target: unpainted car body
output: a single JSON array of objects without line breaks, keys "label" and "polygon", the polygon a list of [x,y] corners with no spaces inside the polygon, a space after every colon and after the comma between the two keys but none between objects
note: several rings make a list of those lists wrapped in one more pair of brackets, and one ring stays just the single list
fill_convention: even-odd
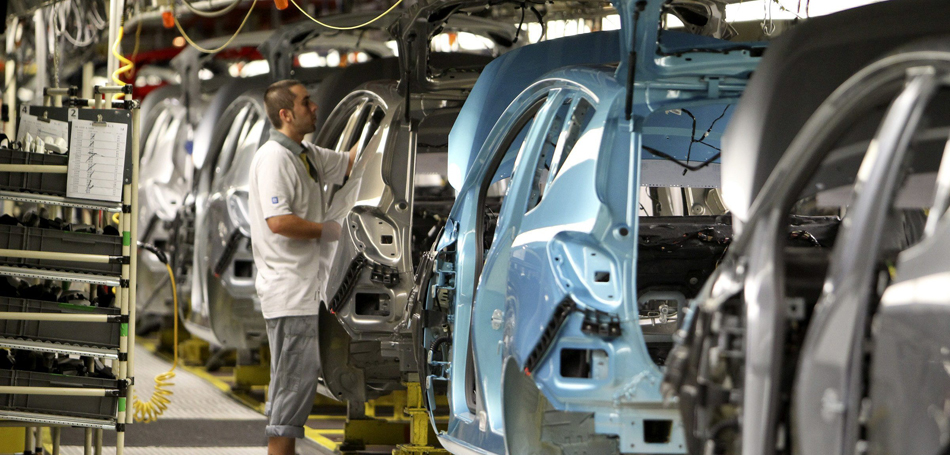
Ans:
[{"label": "unpainted car body", "polygon": [[[193,225],[182,229],[183,235],[193,236],[193,250],[181,259],[187,268],[181,267],[179,281],[189,281],[192,286],[183,286],[182,290],[189,298],[182,316],[186,327],[193,334],[220,347],[246,350],[259,348],[266,340],[259,300],[254,286],[256,274],[253,262],[247,213],[248,172],[251,160],[260,146],[267,140],[270,124],[264,111],[263,94],[271,80],[268,76],[243,85],[240,95],[224,110],[214,129],[209,131],[207,153],[202,167],[196,169],[195,183],[185,209],[194,213],[180,214],[180,220],[193,216]],[[313,94],[324,80],[338,70],[327,68],[300,72],[298,77]],[[380,70],[374,61],[369,69]]]},{"label": "unpainted car body", "polygon": [[[440,435],[441,443],[455,453],[685,453],[686,448],[677,409],[664,405],[660,392],[661,367],[677,324],[676,313],[714,267],[732,233],[728,225],[713,215],[722,211],[715,198],[718,139],[756,63],[759,46],[659,29],[662,14],[674,14],[682,4],[656,1],[643,4],[617,2],[624,24],[622,32],[572,37],[525,47],[496,59],[482,75],[450,135],[450,181],[459,181],[458,196],[436,246],[417,280],[423,305],[417,344],[430,414],[437,415],[435,392],[446,390],[449,400],[449,425]],[[502,84],[515,87],[510,99],[493,89]],[[635,41],[637,62],[623,61]],[[643,194],[656,199],[649,209],[641,206]],[[717,37],[721,30],[712,26],[698,30]],[[567,66],[540,77],[548,65]],[[721,4],[694,2],[720,12]],[[632,68],[633,92],[624,84]]]},{"label": "unpainted car body", "polygon": [[[943,272],[942,265],[926,259],[921,247],[933,244],[944,209],[934,205],[934,173],[947,135],[933,132],[946,126],[946,88],[912,76],[921,72],[942,73],[946,61],[933,47],[900,53],[861,68],[907,42],[948,33],[946,24],[931,16],[949,7],[943,2],[921,1],[913,4],[896,2],[873,5],[805,22],[777,40],[754,77],[723,142],[724,197],[741,232],[693,304],[669,363],[664,387],[679,398],[691,449],[735,453],[852,454],[865,448],[875,453],[935,453],[946,444],[943,405],[950,393],[946,383],[927,367],[946,341],[922,324],[913,342],[903,323],[926,311],[934,324],[946,324],[938,299],[920,291],[908,293],[892,289]],[[915,404],[897,404],[893,398],[926,388]],[[894,438],[898,430],[912,428],[915,437]],[[930,230],[924,230],[924,209],[931,209]]]},{"label": "unpainted car body", "polygon": [[[227,98],[219,94],[208,109],[214,116],[205,115],[195,133],[193,158],[195,179],[173,225],[175,242],[173,254],[184,324],[191,333],[217,347],[240,350],[245,353],[258,348],[265,342],[264,324],[254,283],[256,274],[253,262],[247,217],[248,166],[255,152],[267,139],[270,124],[265,115],[262,96],[267,85],[281,77],[293,77],[305,83],[319,106],[332,106],[347,93],[364,81],[396,74],[397,63],[391,58],[380,58],[346,68],[296,68],[294,61],[300,46],[310,46],[306,49],[365,50],[372,57],[384,57],[392,52],[376,40],[354,41],[345,34],[321,36],[328,29],[309,22],[291,25],[269,35],[260,46],[260,53],[267,57],[271,73],[252,77],[227,85]],[[287,37],[306,34],[309,38],[290,46]],[[318,111],[318,124],[326,120],[328,109]]]},{"label": "unpainted car body", "polygon": [[[423,253],[428,251],[454,198],[454,193],[447,183],[447,156],[446,145],[448,133],[479,71],[492,57],[488,55],[444,54],[432,53],[426,60],[423,74],[438,74],[432,87],[414,90],[407,96],[399,87],[408,84],[406,78],[368,83],[355,90],[338,104],[316,138],[317,145],[342,151],[357,145],[358,155],[348,182],[333,195],[333,204],[348,208],[342,215],[343,234],[328,262],[327,276],[318,278],[326,281],[328,300],[320,318],[321,362],[324,380],[331,396],[351,402],[350,408],[360,413],[363,407],[358,404],[403,387],[409,375],[417,371],[410,317],[414,314],[408,304],[413,287],[413,273]],[[512,26],[496,26],[492,28],[502,34],[513,34]]]},{"label": "unpainted car body", "polygon": [[[182,197],[187,191],[187,181],[191,179],[182,172],[191,168],[190,163],[181,162],[187,155],[174,153],[181,138],[179,133],[187,119],[186,109],[179,102],[180,88],[175,86],[167,86],[151,92],[143,102],[142,108],[144,123],[148,127],[143,132],[141,177],[140,194],[140,224],[143,228],[140,241],[151,243],[163,249],[167,246],[168,235],[165,223],[173,221]],[[143,316],[147,313],[163,316],[173,314],[167,303],[171,298],[171,289],[167,284],[169,279],[163,263],[149,253],[140,255],[138,275],[140,282],[137,298],[138,313]]]},{"label": "unpainted car body", "polygon": [[[194,234],[195,251],[186,257],[182,268],[194,270],[194,288],[182,287],[190,299],[185,324],[192,332],[217,346],[244,350],[259,347],[265,340],[257,293],[254,287],[255,274],[246,217],[247,183],[247,165],[260,144],[267,140],[269,125],[263,115],[262,88],[250,91],[231,104],[212,134],[207,158],[196,159],[196,164],[201,162],[192,197],[193,227],[182,231]],[[365,52],[372,58],[392,53],[382,42],[378,30],[342,35],[325,27],[308,21],[282,28],[259,47],[273,67],[270,81],[291,76],[306,83],[318,107],[317,124],[322,129],[313,141],[325,147],[339,149],[344,142],[363,137],[362,147],[369,146],[383,156],[388,166],[391,161],[408,166],[416,144],[390,138],[382,142],[372,142],[376,130],[355,131],[350,123],[351,109],[368,105],[348,103],[343,107],[332,109],[362,83],[377,79],[397,80],[403,73],[396,58],[379,58],[342,68],[296,68],[293,64],[296,54],[327,48],[341,50],[348,46]],[[350,179],[362,184],[363,195],[382,192],[389,188],[412,189],[412,177],[406,174],[408,168],[364,177],[358,165]],[[404,96],[397,96],[388,89],[380,89],[381,97],[377,96],[371,104],[380,108],[370,119],[378,127],[385,117],[385,124],[397,123]],[[386,371],[377,391],[364,386],[362,380],[326,381],[359,390],[359,394],[335,393],[336,398],[365,401],[364,389],[376,394],[400,385],[398,370],[394,382],[388,364],[379,369]],[[448,68],[449,77],[456,78],[459,58],[452,56],[434,56],[431,63],[438,68]],[[420,110],[430,110],[459,96],[465,90],[458,89],[451,95],[427,99]],[[486,29],[511,34],[513,28],[496,25],[486,27],[485,21],[467,20],[457,25],[463,29],[474,24]],[[391,336],[393,332],[389,327],[359,336],[362,327],[354,326],[353,334],[360,342],[384,334]],[[327,355],[345,366],[348,355],[338,349]],[[364,205],[371,199],[383,205],[378,195],[362,200]],[[406,229],[409,220],[399,219],[399,229]],[[326,268],[333,271],[346,266],[334,263]],[[386,27],[391,21],[384,20],[372,25]],[[358,21],[361,15],[348,15],[348,21]],[[397,263],[400,258],[387,257]],[[338,24],[343,17],[332,19]],[[373,374],[367,380],[374,384]],[[326,277],[313,277],[325,282]],[[401,210],[406,216],[412,211]],[[400,152],[388,152],[397,147]]]},{"label": "unpainted car body", "polygon": [[[184,50],[172,60],[172,65],[181,77],[181,84],[163,87],[148,94],[142,104],[143,130],[141,136],[142,163],[139,189],[140,201],[139,224],[142,228],[138,241],[152,244],[163,250],[170,247],[171,227],[192,185],[193,176],[192,151],[203,147],[193,142],[200,131],[210,129],[226,106],[239,94],[234,88],[240,85],[229,81],[230,77],[224,76],[205,81],[199,77],[199,72],[214,61],[192,48]],[[139,317],[159,316],[153,327],[163,324],[161,320],[171,315],[171,289],[166,268],[154,255],[143,250],[139,258],[138,275],[140,282],[137,301]],[[269,32],[244,34],[232,43],[233,47],[256,46],[268,36]],[[223,39],[203,41],[204,46],[216,47],[223,43]]]}]

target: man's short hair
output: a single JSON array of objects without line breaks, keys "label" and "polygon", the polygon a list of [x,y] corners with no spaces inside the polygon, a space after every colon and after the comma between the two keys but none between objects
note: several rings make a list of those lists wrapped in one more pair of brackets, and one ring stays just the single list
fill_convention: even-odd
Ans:
[{"label": "man's short hair", "polygon": [[266,114],[274,128],[282,128],[282,121],[279,114],[281,109],[286,109],[293,110],[296,96],[291,90],[292,86],[303,85],[300,81],[292,79],[286,79],[271,84],[267,89],[264,96],[264,102]]}]

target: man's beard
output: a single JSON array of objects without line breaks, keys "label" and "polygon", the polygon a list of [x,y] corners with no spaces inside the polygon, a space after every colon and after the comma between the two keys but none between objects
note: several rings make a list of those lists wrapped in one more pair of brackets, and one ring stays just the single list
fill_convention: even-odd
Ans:
[{"label": "man's beard", "polygon": [[315,119],[309,119],[306,121],[302,121],[301,124],[297,125],[298,131],[304,134],[308,134],[312,133],[316,131]]}]

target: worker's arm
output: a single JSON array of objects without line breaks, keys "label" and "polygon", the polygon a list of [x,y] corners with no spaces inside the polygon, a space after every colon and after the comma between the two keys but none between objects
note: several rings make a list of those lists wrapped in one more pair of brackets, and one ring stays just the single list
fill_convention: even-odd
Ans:
[{"label": "worker's arm", "polygon": [[332,221],[321,223],[312,222],[301,218],[293,214],[288,214],[284,215],[279,215],[267,218],[266,221],[269,228],[273,233],[294,239],[306,240],[311,239],[319,239],[327,241],[335,241],[339,239],[341,228],[339,224]]},{"label": "worker's arm", "polygon": [[326,179],[320,183],[329,184],[342,185],[352,170],[357,154],[358,144],[352,147],[348,152],[338,152],[334,150],[315,146],[311,147],[313,151],[317,163],[316,167],[322,171],[321,176]]}]

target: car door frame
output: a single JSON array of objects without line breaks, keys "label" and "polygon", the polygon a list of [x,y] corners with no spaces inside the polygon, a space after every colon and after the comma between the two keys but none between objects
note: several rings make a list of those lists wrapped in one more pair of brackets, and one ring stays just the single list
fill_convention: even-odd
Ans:
[{"label": "car door frame", "polygon": [[[891,105],[860,167],[851,202],[836,243],[824,289],[804,340],[795,383],[793,420],[807,418],[821,425],[800,425],[793,435],[801,454],[854,454],[859,437],[861,404],[866,392],[863,388],[865,356],[872,304],[877,300],[870,292],[876,279],[877,249],[870,258],[866,246],[880,246],[884,234],[887,215],[900,187],[899,181],[912,140],[925,110],[942,84],[935,73],[950,74],[950,59],[910,53],[896,55],[873,64],[851,79],[879,86],[894,79],[905,83]],[[929,65],[930,61],[940,66],[941,72]]]},{"label": "car door frame", "polygon": [[[489,298],[487,294],[498,289],[482,289],[490,286],[486,280],[497,266],[501,279],[507,279],[512,245],[520,230],[520,226],[526,215],[528,200],[531,194],[540,153],[560,107],[573,92],[565,88],[566,81],[537,90],[533,95],[534,99],[545,98],[544,104],[537,112],[514,161],[509,188],[501,206],[492,244],[487,251],[482,250],[483,257],[476,281],[473,297],[470,335],[468,342],[472,347],[474,373],[480,378],[475,382],[476,392],[481,396],[479,413],[487,412],[489,424],[494,432],[503,433],[503,410],[501,402],[500,381],[504,364],[498,346],[502,332],[498,330],[486,330],[493,327],[482,320],[491,321],[496,310],[503,312],[505,305],[504,299],[490,303],[480,299]],[[479,336],[496,335],[483,342],[482,350],[478,349]],[[506,135],[514,131],[507,130]],[[480,358],[487,355],[488,359]]]},{"label": "car door frame", "polygon": [[818,108],[793,141],[775,168],[752,207],[750,221],[733,247],[733,251],[745,252],[745,256],[731,261],[737,274],[720,273],[712,287],[715,301],[724,301],[730,296],[725,294],[736,289],[727,282],[739,276],[744,285],[739,290],[745,303],[745,370],[743,382],[743,421],[763,424],[742,427],[742,451],[767,454],[774,452],[778,436],[777,423],[781,382],[774,378],[780,378],[784,357],[784,341],[788,322],[789,302],[785,295],[785,268],[783,247],[787,233],[787,216],[799,194],[827,156],[837,135],[871,106],[888,98],[889,92],[872,90],[860,75],[876,71],[881,65],[869,67],[843,84]]},{"label": "car door frame", "polygon": [[[478,373],[475,358],[468,362],[473,333],[473,314],[477,283],[481,278],[487,254],[482,243],[484,232],[484,214],[482,210],[492,181],[506,155],[501,149],[507,150],[529,121],[530,126],[512,169],[512,178],[517,174],[524,151],[539,140],[539,124],[549,125],[554,113],[550,91],[564,81],[542,80],[527,88],[500,117],[474,161],[473,168],[459,192],[443,233],[435,250],[437,256],[449,255],[454,263],[455,289],[452,304],[455,329],[451,349],[450,389],[448,396],[450,403],[450,418],[449,431],[439,437],[447,444],[457,446],[470,445],[464,439],[482,439],[482,448],[501,453],[505,450],[500,420],[491,424],[494,436],[477,437],[477,433],[483,433],[489,423],[487,413],[481,414],[478,408],[472,410],[466,390],[473,385],[472,380]],[[474,255],[474,260],[459,261],[459,256]],[[512,222],[510,215],[505,222],[506,226]],[[485,403],[485,397],[481,396],[480,403]],[[501,415],[501,408],[494,414]],[[434,273],[439,274],[438,265]]]}]

